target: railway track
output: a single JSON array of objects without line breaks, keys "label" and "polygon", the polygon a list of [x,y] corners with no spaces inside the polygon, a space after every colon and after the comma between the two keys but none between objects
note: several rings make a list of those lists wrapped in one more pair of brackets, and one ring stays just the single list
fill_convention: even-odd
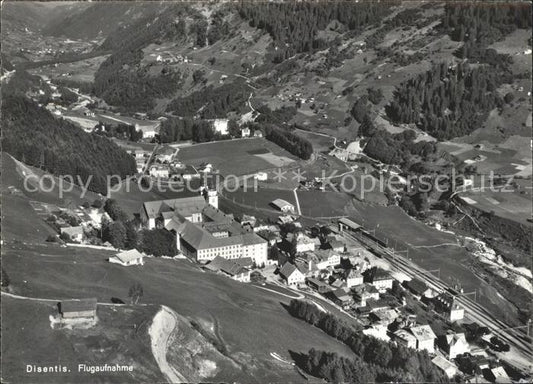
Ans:
[{"label": "railway track", "polygon": [[[533,361],[532,344],[523,339],[527,335],[523,332],[516,329],[508,329],[511,327],[502,321],[497,319],[483,307],[479,304],[467,297],[456,295],[455,297],[458,303],[464,307],[469,317],[483,326],[487,327],[492,331],[497,333],[499,338],[503,340],[522,354],[527,361]],[[372,252],[384,258],[389,261],[392,267],[408,276],[417,278],[424,281],[429,287],[441,292],[448,291],[450,287],[442,281],[414,263],[402,256],[396,254],[391,250],[367,237],[353,233],[344,232],[344,235],[357,241],[363,245]]]}]

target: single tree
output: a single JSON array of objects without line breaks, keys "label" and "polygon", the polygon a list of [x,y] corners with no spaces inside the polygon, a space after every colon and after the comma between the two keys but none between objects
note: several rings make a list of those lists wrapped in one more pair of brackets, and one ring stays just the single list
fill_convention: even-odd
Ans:
[{"label": "single tree", "polygon": [[130,298],[132,304],[137,304],[140,299],[143,295],[144,293],[142,285],[138,282],[135,282],[130,288],[128,293],[128,297]]}]

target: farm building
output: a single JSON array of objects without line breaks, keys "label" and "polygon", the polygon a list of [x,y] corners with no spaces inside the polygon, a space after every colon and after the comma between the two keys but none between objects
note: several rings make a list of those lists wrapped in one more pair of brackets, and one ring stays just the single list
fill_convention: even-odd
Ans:
[{"label": "farm building", "polygon": [[231,260],[226,259],[220,256],[218,256],[207,264],[205,268],[214,272],[219,272],[224,274],[237,281],[242,282],[250,282],[250,274],[251,272],[249,268],[253,265],[253,261],[250,257]]},{"label": "farm building", "polygon": [[67,227],[61,228],[61,234],[67,234],[70,238],[72,241],[81,242],[83,239],[83,233],[84,235],[83,228],[80,226],[76,226],[74,227]]},{"label": "farm building", "polygon": [[65,300],[58,303],[58,308],[59,312],[64,319],[94,319],[96,316],[97,302],[96,298],[88,298],[86,299],[79,299]]},{"label": "farm building", "polygon": [[119,264],[124,266],[139,265],[144,265],[143,255],[135,249],[130,250],[121,252],[116,255],[109,258],[109,262]]},{"label": "farm building", "polygon": [[265,172],[259,172],[254,175],[254,179],[261,181],[266,181],[268,178],[268,174]]},{"label": "farm building", "polygon": [[253,137],[254,135],[254,137],[259,138],[263,137],[263,135],[262,131],[258,130],[255,130],[254,133]]},{"label": "farm building", "polygon": [[241,129],[241,136],[244,137],[250,137],[251,132],[249,128],[247,127]]},{"label": "farm building", "polygon": [[282,199],[276,199],[270,203],[270,204],[279,210],[286,213],[289,212],[294,213],[295,209],[294,205]]}]

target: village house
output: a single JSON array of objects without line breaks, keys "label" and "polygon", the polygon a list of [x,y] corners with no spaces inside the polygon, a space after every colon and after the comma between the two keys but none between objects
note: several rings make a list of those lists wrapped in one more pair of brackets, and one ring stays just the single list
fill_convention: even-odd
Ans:
[{"label": "village house", "polygon": [[150,166],[149,172],[150,176],[157,178],[169,178],[169,169],[167,166],[158,164],[153,164],[155,165]]},{"label": "village house", "polygon": [[161,122],[159,121],[145,121],[147,122],[137,123],[135,125],[135,130],[137,131],[141,131],[142,133],[142,138],[146,139],[150,139],[154,138],[157,134],[159,134]]},{"label": "village house", "polygon": [[109,258],[109,262],[119,264],[125,266],[140,265],[144,265],[144,261],[143,256],[140,252],[135,249],[126,251],[120,252],[116,255]]},{"label": "village house", "polygon": [[402,345],[408,348],[416,349],[417,344],[417,340],[413,334],[407,330],[405,329],[399,329],[394,333],[394,337],[398,344]]},{"label": "village house", "polygon": [[383,270],[378,268],[379,269],[376,269],[371,277],[371,284],[375,286],[378,290],[380,293],[384,293],[387,289],[392,289],[393,282],[394,280],[391,275],[387,272]]},{"label": "village house", "polygon": [[289,215],[282,215],[278,217],[277,224],[280,225],[286,224],[294,222],[297,218],[295,216]]},{"label": "village house", "polygon": [[263,134],[261,130],[255,130],[254,133],[254,137],[259,138],[263,137]]},{"label": "village house", "polygon": [[220,134],[223,135],[227,135],[228,133],[228,124],[229,120],[227,119],[210,119],[212,120],[208,120],[212,125],[215,132]]},{"label": "village house", "polygon": [[296,252],[298,253],[311,252],[315,250],[315,242],[310,237],[305,234],[301,232],[299,232],[296,236]]},{"label": "village house", "polygon": [[83,227],[79,226],[76,226],[72,227],[64,227],[60,229],[60,234],[65,234],[69,236],[70,240],[77,242],[81,242],[83,240],[84,230],[83,232]]},{"label": "village house", "polygon": [[364,280],[363,276],[360,272],[353,269],[350,269],[345,279],[347,287],[351,288],[351,287],[363,284]]},{"label": "village house", "polygon": [[191,180],[194,178],[199,178],[200,176],[199,172],[198,172],[194,166],[190,165],[186,165],[186,166],[182,172],[181,170],[181,176],[183,179],[184,180]]},{"label": "village house", "polygon": [[437,366],[439,368],[445,373],[448,378],[453,378],[458,372],[458,370],[456,366],[451,362],[446,359],[442,356],[438,355],[431,360],[433,364]]},{"label": "village house", "polygon": [[91,320],[96,317],[97,302],[96,298],[88,298],[84,299],[80,299],[64,300],[58,303],[58,310],[60,314],[63,319],[84,319]]},{"label": "village house", "polygon": [[279,273],[281,277],[285,280],[288,285],[292,286],[300,284],[305,282],[305,276],[293,263],[286,262],[281,269]]},{"label": "village house", "polygon": [[369,315],[369,319],[373,322],[387,327],[396,320],[399,315],[398,311],[394,309],[388,308],[383,308],[376,310],[372,311]]},{"label": "village house", "polygon": [[162,163],[169,163],[173,160],[174,156],[177,152],[177,149],[173,148],[169,146],[163,146],[157,150],[155,156],[156,160]]},{"label": "village house", "polygon": [[379,300],[379,292],[374,286],[370,284],[366,283],[352,287],[351,288],[352,293],[353,291],[354,302],[357,307],[363,307],[367,306],[367,302],[370,300]]},{"label": "village house", "polygon": [[336,304],[340,306],[341,308],[345,309],[349,309],[354,303],[354,299],[349,289],[347,288],[340,288],[335,290],[331,291],[327,294],[330,299]]},{"label": "village house", "polygon": [[328,240],[327,247],[333,251],[340,253],[344,253],[345,245],[343,242],[335,239]]},{"label": "village house", "polygon": [[464,319],[464,308],[458,304],[453,295],[447,292],[443,292],[443,293],[437,296],[433,301],[435,305],[435,310],[443,314],[448,321],[452,322]]},{"label": "village house", "polygon": [[447,354],[449,359],[453,359],[457,356],[465,353],[470,351],[470,346],[467,341],[464,333],[458,333],[450,332],[445,335],[442,339],[444,352]]},{"label": "village house", "polygon": [[317,261],[316,265],[318,269],[325,269],[329,267],[333,267],[339,265],[341,260],[340,256],[335,252],[331,250],[316,250],[311,254],[315,255],[318,261]]},{"label": "village house", "polygon": [[250,137],[251,132],[249,128],[247,127],[241,129],[241,136],[244,137]]},{"label": "village house", "polygon": [[511,378],[509,376],[505,370],[502,366],[498,366],[491,369],[486,370],[485,377],[487,379],[491,382],[493,382],[497,384],[501,383],[502,384],[507,383],[507,384],[512,382]]},{"label": "village house", "polygon": [[294,205],[282,199],[276,199],[270,203],[273,206],[282,212],[287,213],[294,213],[295,209]]},{"label": "village house", "polygon": [[319,293],[323,294],[329,292],[331,289],[329,285],[319,279],[310,277],[306,279],[307,285],[311,288]]},{"label": "village house", "polygon": [[425,350],[429,353],[433,354],[435,351],[434,347],[436,336],[433,331],[429,325],[421,325],[415,326],[410,328],[410,330],[415,337],[417,341],[416,350]]}]

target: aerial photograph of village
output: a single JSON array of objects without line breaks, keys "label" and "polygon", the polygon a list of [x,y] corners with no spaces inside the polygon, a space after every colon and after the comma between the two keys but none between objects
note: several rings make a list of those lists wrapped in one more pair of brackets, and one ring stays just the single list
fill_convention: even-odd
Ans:
[{"label": "aerial photograph of village", "polygon": [[7,384],[254,383],[533,383],[532,184],[532,3],[528,1],[339,1],[335,0],[135,1],[6,1],[1,2],[1,361],[0,381]]}]

